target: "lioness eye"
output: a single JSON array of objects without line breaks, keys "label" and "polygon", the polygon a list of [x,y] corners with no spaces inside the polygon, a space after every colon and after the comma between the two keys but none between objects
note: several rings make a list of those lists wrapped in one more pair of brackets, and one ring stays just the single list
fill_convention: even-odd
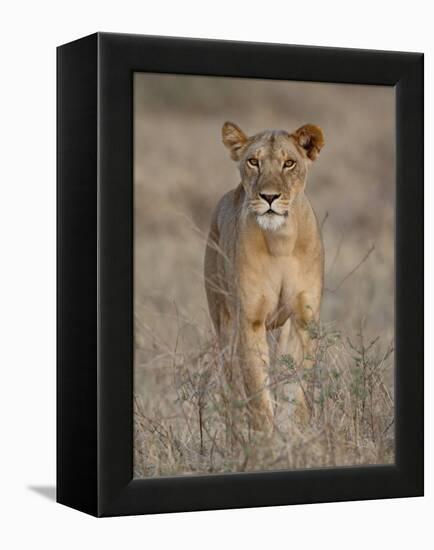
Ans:
[{"label": "lioness eye", "polygon": [[291,160],[286,160],[284,163],[284,167],[287,168],[291,169],[295,167],[296,163],[295,161]]},{"label": "lioness eye", "polygon": [[256,166],[254,167],[258,166],[258,160],[255,158],[250,158],[246,161],[252,166]]}]

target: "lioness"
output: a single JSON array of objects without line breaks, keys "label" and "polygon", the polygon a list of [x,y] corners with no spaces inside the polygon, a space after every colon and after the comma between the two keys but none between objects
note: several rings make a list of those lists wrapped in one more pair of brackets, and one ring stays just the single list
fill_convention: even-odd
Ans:
[{"label": "lioness", "polygon": [[205,257],[205,284],[210,314],[226,359],[225,369],[230,383],[234,378],[234,357],[238,358],[254,429],[269,430],[273,423],[273,407],[268,382],[269,353],[266,331],[281,328],[280,353],[284,352],[286,343],[295,339],[302,354],[298,364],[304,368],[312,367],[312,342],[309,335],[309,326],[312,321],[318,321],[323,285],[324,255],[319,226],[309,201],[304,192],[309,167],[324,145],[323,131],[317,126],[308,124],[291,133],[282,130],[264,131],[249,138],[235,123],[227,122],[222,127],[223,142],[238,165],[241,178],[239,185],[221,198],[213,214]]}]

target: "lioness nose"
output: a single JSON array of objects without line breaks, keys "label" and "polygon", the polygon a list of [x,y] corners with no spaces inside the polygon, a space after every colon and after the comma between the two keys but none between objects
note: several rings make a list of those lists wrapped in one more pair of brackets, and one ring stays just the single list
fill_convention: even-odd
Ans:
[{"label": "lioness nose", "polygon": [[271,205],[274,200],[278,199],[281,195],[282,194],[266,194],[260,193],[260,197],[262,198],[266,201]]}]

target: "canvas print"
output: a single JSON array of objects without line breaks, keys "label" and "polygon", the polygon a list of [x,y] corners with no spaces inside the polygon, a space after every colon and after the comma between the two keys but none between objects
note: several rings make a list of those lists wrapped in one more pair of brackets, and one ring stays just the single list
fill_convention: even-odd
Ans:
[{"label": "canvas print", "polygon": [[134,474],[138,478],[268,471],[394,463],[394,291],[395,149],[395,95],[393,87],[140,73],[134,74]]}]

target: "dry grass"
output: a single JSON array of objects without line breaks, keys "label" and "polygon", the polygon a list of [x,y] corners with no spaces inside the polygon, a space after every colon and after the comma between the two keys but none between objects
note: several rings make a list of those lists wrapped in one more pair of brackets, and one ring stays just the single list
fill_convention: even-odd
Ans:
[{"label": "dry grass", "polygon": [[223,375],[221,358],[215,341],[211,339],[203,342],[199,349],[167,351],[171,362],[170,372],[156,383],[160,388],[159,400],[143,400],[139,395],[135,395],[135,467],[137,476],[164,476],[168,475],[237,472],[363,464],[383,464],[393,462],[393,400],[385,382],[385,373],[390,366],[393,353],[392,343],[384,349],[378,339],[366,342],[361,331],[354,342],[345,338],[332,327],[311,326],[311,334],[316,343],[315,366],[312,372],[314,390],[309,419],[297,422],[291,414],[290,389],[297,384],[306,389],[307,385],[290,356],[276,357],[272,364],[269,383],[275,401],[275,423],[273,435],[265,435],[251,430],[250,416],[246,401],[234,399]]},{"label": "dry grass", "polygon": [[[394,90],[374,87],[143,75],[138,75],[135,84],[135,473],[139,477],[387,463],[394,461],[393,388],[394,264]],[[208,316],[203,281],[204,242],[212,209],[221,195],[238,184],[236,169],[220,142],[220,128],[225,119],[233,119],[249,132],[271,127],[293,129],[309,121],[323,126],[327,144],[311,171],[307,193],[322,223],[326,257],[326,287],[322,308],[322,326],[311,327],[316,336],[315,392],[310,419],[301,425],[291,414],[291,387],[301,383],[290,357],[273,357],[269,374],[276,405],[276,426],[271,438],[250,431],[246,403],[233,399],[222,375],[221,359]]]}]

